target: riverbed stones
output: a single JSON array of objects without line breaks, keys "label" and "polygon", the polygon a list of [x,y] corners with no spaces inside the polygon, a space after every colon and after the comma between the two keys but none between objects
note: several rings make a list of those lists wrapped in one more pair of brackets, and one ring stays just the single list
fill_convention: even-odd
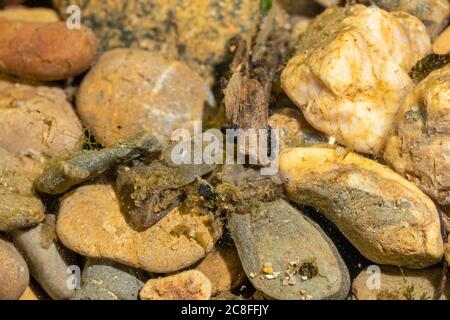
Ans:
[{"label": "riverbed stones", "polygon": [[427,78],[421,81],[417,86],[407,97],[402,107],[397,114],[395,126],[387,142],[383,157],[394,170],[414,183],[432,198],[442,205],[450,207],[450,75],[450,64],[447,65],[430,73]]},{"label": "riverbed stones", "polygon": [[157,273],[170,273],[191,266],[206,255],[212,248],[216,240],[221,236],[222,230],[221,222],[207,215],[200,214],[198,210],[181,207],[175,208],[162,219],[149,228],[141,230],[136,230],[127,223],[125,215],[121,212],[118,199],[111,185],[85,185],[67,194],[61,202],[57,223],[57,235],[61,242],[68,248],[85,256],[100,258],[107,258],[123,264]]},{"label": "riverbed stones", "polygon": [[228,215],[230,231],[236,245],[245,272],[255,288],[261,291],[270,298],[284,300],[301,300],[312,299],[316,300],[329,299],[346,299],[350,288],[350,280],[348,270],[334,245],[318,225],[283,200],[277,200],[272,202],[261,204],[254,213]]},{"label": "riverbed stones", "polygon": [[328,142],[328,138],[323,134],[312,127],[304,118],[300,110],[291,108],[282,108],[274,111],[274,112],[269,119],[270,128],[279,130],[279,147],[281,151],[289,147],[295,147],[319,144]]},{"label": "riverbed stones", "polygon": [[73,300],[137,300],[139,296],[139,292],[148,278],[148,275],[142,270],[122,265],[106,259],[102,259],[88,258],[83,269],[81,281],[81,289],[76,291]]},{"label": "riverbed stones", "polygon": [[4,81],[0,81],[0,145],[17,157],[32,178],[36,177],[42,169],[46,160],[53,157],[72,153],[81,149],[83,140],[83,133],[81,123],[71,106],[64,91],[60,88],[47,86],[35,86]]},{"label": "riverbed stones", "polygon": [[56,217],[48,213],[45,218],[44,222],[35,227],[14,231],[12,234],[13,241],[16,246],[25,256],[32,276],[52,299],[57,300],[69,299],[74,294],[74,290],[68,288],[67,283],[68,274],[67,273],[68,267],[77,263],[77,258],[75,254],[67,249],[59,243],[55,233]]},{"label": "riverbed stones", "polygon": [[197,270],[189,270],[173,275],[161,278],[153,279],[148,280],[140,293],[140,298],[143,300],[210,300],[212,289],[211,281],[201,272]]},{"label": "riverbed stones", "polygon": [[78,91],[76,101],[78,114],[83,122],[90,130],[98,141],[105,146],[110,146],[119,141],[124,137],[144,131],[154,135],[163,143],[167,143],[175,129],[187,129],[192,133],[194,122],[202,120],[204,106],[208,100],[209,93],[207,88],[197,74],[184,64],[175,60],[167,60],[160,55],[143,50],[133,49],[115,49],[102,55],[98,62],[85,77]]},{"label": "riverbed stones", "polygon": [[34,194],[31,181],[27,177],[25,173],[20,166],[18,160],[5,150],[0,147],[0,231],[11,231],[15,229],[23,228],[35,225],[44,219],[44,210],[43,205],[39,198]]},{"label": "riverbed stones", "polygon": [[299,204],[311,206],[336,225],[348,240],[367,258],[375,263],[386,264],[418,269],[433,265],[440,261],[443,255],[443,242],[441,237],[439,216],[435,204],[413,184],[385,166],[342,148],[333,149],[312,147],[286,149],[280,156],[280,172],[285,178],[284,186],[289,199]]},{"label": "riverbed stones", "polygon": [[29,278],[29,271],[26,262],[17,250],[11,243],[0,237],[0,300],[15,300],[20,297],[28,286]]},{"label": "riverbed stones", "polygon": [[417,18],[406,13],[389,13],[376,7],[366,7],[362,5],[352,5],[344,7],[329,7],[321,14],[315,17],[304,34],[300,37],[296,53],[288,62],[281,75],[281,86],[289,97],[302,111],[306,119],[313,127],[329,136],[335,137],[336,141],[353,150],[365,153],[378,154],[382,151],[397,112],[405,95],[415,86],[407,74],[410,68],[431,49],[431,43],[424,26]]},{"label": "riverbed stones", "polygon": [[55,7],[59,9],[61,14],[65,18],[67,14],[66,10],[69,5],[76,4],[81,8],[81,22],[93,30],[99,40],[101,50],[106,51],[116,48],[139,48],[159,53],[167,58],[178,59],[186,63],[209,83],[214,81],[216,67],[226,59],[228,41],[236,35],[245,36],[255,27],[259,10],[259,1],[249,0],[208,0],[204,1],[182,0],[131,0],[124,2],[120,0],[96,1],[72,0],[54,0]]},{"label": "riverbed stones", "polygon": [[[420,270],[416,270],[402,269],[397,267],[383,266],[379,269],[372,266],[363,270],[354,280],[352,286],[352,298],[356,300],[430,300],[435,299],[435,295],[439,285],[442,271],[440,267],[436,267]],[[443,292],[445,300],[450,298],[450,286],[446,285]]]},{"label": "riverbed stones", "polygon": [[206,257],[195,266],[195,270],[201,271],[211,282],[212,286],[212,295],[217,295],[236,288],[243,283],[246,277],[245,273],[242,267],[236,248],[232,245],[216,245],[213,250],[210,251]]}]

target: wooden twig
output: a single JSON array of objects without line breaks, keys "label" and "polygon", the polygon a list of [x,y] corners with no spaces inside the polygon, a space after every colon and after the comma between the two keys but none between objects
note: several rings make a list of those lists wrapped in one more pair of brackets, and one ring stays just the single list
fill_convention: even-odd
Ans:
[{"label": "wooden twig", "polygon": [[[254,129],[257,134],[260,129],[268,129],[269,105],[273,81],[276,77],[285,54],[285,49],[288,37],[282,26],[277,25],[276,18],[282,9],[274,2],[271,9],[267,12],[262,11],[260,21],[254,34],[237,40],[234,58],[230,65],[230,78],[224,92],[225,115],[230,128],[245,130]],[[252,158],[257,155],[249,154],[249,150],[245,148],[244,153]]]}]

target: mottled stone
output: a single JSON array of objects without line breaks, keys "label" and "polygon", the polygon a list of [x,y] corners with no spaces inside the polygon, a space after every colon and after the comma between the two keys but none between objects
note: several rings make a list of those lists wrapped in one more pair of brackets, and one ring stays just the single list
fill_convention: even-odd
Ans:
[{"label": "mottled stone", "polygon": [[12,233],[12,239],[17,248],[23,253],[27,260],[30,270],[32,276],[40,285],[51,298],[57,300],[70,298],[74,294],[73,290],[67,287],[67,268],[72,265],[76,264],[77,260],[75,254],[61,245],[56,237],[55,231],[56,217],[53,215],[47,214],[44,222],[35,227],[27,229],[17,230]]},{"label": "mottled stone", "polygon": [[291,108],[284,108],[278,109],[269,117],[269,124],[272,129],[279,129],[279,143],[280,151],[289,147],[295,147],[319,144],[328,142],[328,138],[323,134],[310,126],[303,116],[300,110]]},{"label": "mottled stone", "polygon": [[346,299],[350,288],[350,280],[348,270],[334,245],[319,226],[283,200],[277,200],[272,202],[261,204],[254,213],[244,214],[232,214],[228,216],[230,231],[237,247],[242,264],[249,279],[255,288],[261,291],[270,298],[282,300],[298,300],[312,299],[316,300],[329,299]]},{"label": "mottled stone", "polygon": [[210,281],[202,272],[195,270],[190,270],[166,277],[148,280],[140,293],[140,298],[143,300],[209,300],[211,296],[212,285]]},{"label": "mottled stone", "polygon": [[57,235],[61,242],[67,247],[83,255],[98,258],[108,258],[120,263],[157,273],[167,273],[175,271],[191,266],[206,255],[212,248],[216,240],[221,236],[222,228],[220,221],[216,220],[209,216],[200,214],[198,209],[189,210],[183,207],[175,208],[162,219],[147,229],[141,230],[134,229],[129,225],[120,209],[119,202],[113,188],[108,185],[85,185],[71,192],[61,201],[57,222]]},{"label": "mottled stone", "polygon": [[29,271],[26,262],[14,246],[9,242],[0,237],[0,300],[14,300],[20,298],[28,286],[29,278]]},{"label": "mottled stone", "polygon": [[311,206],[335,224],[348,240],[367,258],[376,263],[400,266],[416,269],[428,267],[440,261],[443,255],[443,243],[441,235],[439,215],[433,201],[412,183],[402,177],[387,167],[376,162],[341,148],[334,149],[310,147],[312,148],[289,148],[280,154],[280,172],[285,178],[284,186],[289,199],[299,204]]},{"label": "mottled stone", "polygon": [[201,271],[211,282],[212,286],[212,295],[216,295],[233,289],[242,284],[246,277],[245,273],[243,269],[237,252],[235,246],[220,246],[216,245],[215,247],[199,264],[195,266],[195,270]]},{"label": "mottled stone", "polygon": [[415,184],[431,197],[442,205],[450,207],[450,82],[450,64],[447,65],[430,73],[427,78],[421,81],[407,97],[397,115],[395,126],[387,142],[383,157],[394,170]]},{"label": "mottled stone", "polygon": [[10,231],[16,229],[32,226],[40,222],[44,219],[44,210],[43,205],[38,197],[34,194],[31,181],[29,180],[20,166],[18,160],[5,150],[0,147],[0,231]]},{"label": "mottled stone", "polygon": [[[427,300],[434,299],[437,290],[439,286],[441,275],[441,268],[436,267],[420,270],[416,270],[402,269],[397,267],[381,266],[380,269],[372,267],[364,269],[354,280],[352,286],[352,298],[356,300]],[[445,300],[450,298],[450,286],[447,284],[443,292]]]},{"label": "mottled stone", "polygon": [[144,271],[123,265],[104,259],[100,259],[88,258],[83,269],[81,281],[81,289],[77,290],[73,300],[137,300],[139,296],[139,292],[143,286],[148,277]]},{"label": "mottled stone", "polygon": [[81,123],[68,100],[64,91],[58,87],[28,85],[5,81],[0,81],[0,146],[14,155],[21,161],[22,165],[32,178],[36,177],[40,172],[46,160],[51,157],[64,155],[81,149],[83,140],[83,133]]}]

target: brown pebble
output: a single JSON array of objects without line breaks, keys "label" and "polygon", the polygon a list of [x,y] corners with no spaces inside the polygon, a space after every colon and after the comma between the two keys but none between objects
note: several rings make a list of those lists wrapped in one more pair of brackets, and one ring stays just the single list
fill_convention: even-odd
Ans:
[{"label": "brown pebble", "polygon": [[0,239],[0,300],[15,300],[21,297],[28,285],[29,279],[29,271],[26,262],[14,246],[9,242],[1,238]]},{"label": "brown pebble", "polygon": [[155,279],[150,279],[143,288],[140,293],[140,298],[143,300],[209,300],[211,296],[212,286],[210,281],[202,272],[195,270],[190,270],[166,277]]},{"label": "brown pebble", "polygon": [[434,42],[433,45],[433,52],[439,54],[446,54],[450,52],[450,27],[447,27],[438,37]]},{"label": "brown pebble", "polygon": [[217,246],[194,268],[197,270],[202,272],[212,283],[212,294],[215,295],[228,291],[237,287],[242,284],[246,277],[239,258],[236,248],[233,246]]},{"label": "brown pebble", "polygon": [[96,54],[96,39],[91,30],[85,27],[78,29],[68,29],[64,22],[47,23],[19,21],[0,20],[0,60],[0,71],[20,77],[46,81],[61,80],[78,75],[89,68]]}]

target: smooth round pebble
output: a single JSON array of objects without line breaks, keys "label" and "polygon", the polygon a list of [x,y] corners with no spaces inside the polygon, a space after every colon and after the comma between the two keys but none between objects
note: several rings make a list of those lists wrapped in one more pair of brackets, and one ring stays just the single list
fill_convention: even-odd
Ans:
[{"label": "smooth round pebble", "polygon": [[188,210],[184,208],[175,208],[159,221],[147,229],[138,231],[129,225],[120,209],[119,202],[113,188],[109,185],[85,185],[71,192],[61,201],[57,222],[57,235],[61,242],[67,247],[85,256],[101,258],[108,258],[120,263],[157,273],[170,273],[191,266],[205,256],[212,248],[222,233],[222,226],[220,220],[212,220],[208,215],[203,215],[197,210]]},{"label": "smooth round pebble", "polygon": [[212,282],[212,295],[216,295],[233,289],[241,285],[246,278],[246,276],[241,264],[236,248],[233,246],[216,246],[194,269],[200,271]]},{"label": "smooth round pebble", "polygon": [[269,203],[261,203],[260,207],[253,213],[243,214],[229,214],[228,217],[231,234],[235,242],[245,272],[255,288],[271,298],[281,300],[337,300],[346,298],[350,288],[350,277],[346,266],[333,243],[319,226],[285,201],[280,199]]},{"label": "smooth round pebble", "polygon": [[85,264],[82,275],[81,284],[81,289],[77,290],[73,300],[137,300],[139,296],[139,292],[143,286],[148,277],[144,271],[123,265],[104,259],[100,259],[88,258]]},{"label": "smooth round pebble", "polygon": [[157,137],[162,142],[169,142],[174,129],[184,129],[193,130],[193,121],[202,121],[203,109],[207,99],[207,88],[198,75],[192,71],[184,64],[175,60],[168,60],[157,54],[143,50],[131,49],[115,49],[104,54],[83,80],[77,94],[77,110],[84,124],[92,131],[98,142],[108,146],[118,142],[123,138],[138,132],[147,131]]},{"label": "smooth round pebble", "polygon": [[202,272],[195,270],[189,270],[191,271],[186,271],[173,275],[161,278],[148,280],[140,293],[140,298],[143,300],[209,300],[211,296],[212,286],[210,281]]},{"label": "smooth round pebble", "polygon": [[21,297],[28,285],[29,279],[29,271],[26,262],[14,246],[9,242],[1,238],[0,239],[0,300],[15,300]]},{"label": "smooth round pebble", "polygon": [[67,287],[67,280],[68,276],[67,271],[69,266],[76,264],[77,260],[75,253],[67,249],[61,245],[56,237],[55,230],[56,216],[48,214],[45,218],[44,222],[35,227],[31,228],[13,231],[12,236],[13,241],[17,248],[23,253],[27,260],[32,276],[52,299],[57,300],[68,299],[74,294],[74,290]]}]

